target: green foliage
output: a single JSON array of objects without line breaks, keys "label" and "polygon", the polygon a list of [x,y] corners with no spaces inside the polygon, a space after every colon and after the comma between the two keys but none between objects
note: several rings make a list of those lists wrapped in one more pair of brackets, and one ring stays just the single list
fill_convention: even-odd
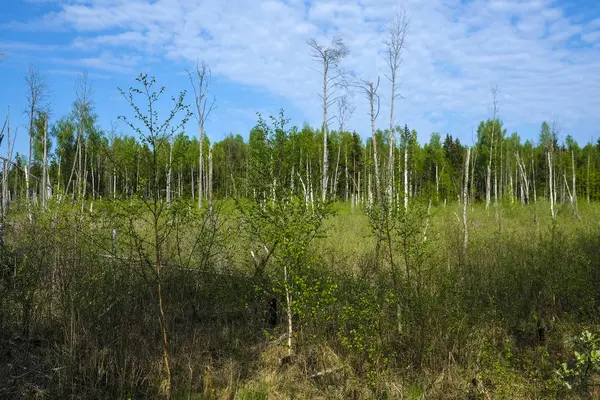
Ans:
[{"label": "green foliage", "polygon": [[573,359],[569,362],[564,362],[560,363],[560,367],[555,371],[557,379],[561,383],[568,389],[584,390],[587,389],[592,374],[600,374],[600,337],[585,329],[580,336],[573,339],[571,344],[573,348]]}]

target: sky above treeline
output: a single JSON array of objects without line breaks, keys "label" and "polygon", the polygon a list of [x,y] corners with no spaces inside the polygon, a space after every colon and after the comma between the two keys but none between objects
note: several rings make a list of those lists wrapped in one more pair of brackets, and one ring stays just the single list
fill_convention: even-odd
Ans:
[{"label": "sky above treeline", "polygon": [[[69,113],[75,97],[75,78],[87,68],[94,90],[94,104],[100,126],[107,131],[119,115],[130,113],[117,88],[128,89],[140,72],[155,76],[159,85],[166,85],[169,97],[187,88],[187,102],[192,105],[191,87],[185,70],[194,68],[197,60],[206,60],[213,72],[212,91],[216,97],[217,109],[212,113],[206,129],[211,140],[219,140],[229,133],[241,134],[245,139],[257,120],[256,112],[275,116],[281,107],[294,125],[320,126],[322,117],[319,66],[311,58],[306,40],[312,36],[325,45],[336,33],[343,38],[351,52],[341,65],[353,75],[366,79],[380,79],[381,110],[376,126],[384,130],[389,124],[390,85],[385,76],[388,71],[383,57],[385,24],[401,8],[406,9],[411,19],[400,77],[402,98],[396,105],[396,122],[418,131],[420,143],[428,141],[431,132],[449,133],[470,145],[479,122],[492,116],[491,86],[498,86],[499,115],[509,133],[518,132],[523,140],[537,140],[542,120],[556,120],[563,136],[572,135],[581,145],[600,137],[600,3],[596,0],[422,0],[393,1],[381,0],[340,1],[254,0],[5,0],[0,7],[0,47],[7,56],[0,62],[0,117],[10,104],[13,129],[19,125],[18,152],[27,150],[25,73],[31,64],[46,74],[50,90],[51,118],[55,120]],[[367,100],[358,92],[351,98],[357,108],[347,127],[366,138],[370,133]],[[186,134],[196,135],[196,128],[189,123]],[[132,134],[122,123],[117,132]]]}]

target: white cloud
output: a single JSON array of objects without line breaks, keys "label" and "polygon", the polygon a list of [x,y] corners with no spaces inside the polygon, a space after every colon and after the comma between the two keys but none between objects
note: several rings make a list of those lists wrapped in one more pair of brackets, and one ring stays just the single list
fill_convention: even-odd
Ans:
[{"label": "white cloud", "polygon": [[[338,0],[315,1],[309,6],[299,0],[242,1],[160,0],[72,0],[61,4],[58,12],[42,17],[41,21],[76,32],[71,46],[78,51],[90,51],[77,62],[97,69],[115,72],[129,72],[153,56],[187,64],[201,57],[210,64],[214,73],[244,84],[253,85],[295,102],[311,123],[318,124],[320,109],[318,101],[319,75],[310,68],[316,66],[310,58],[306,40],[311,34],[324,41],[337,32],[345,39],[352,52],[343,65],[361,77],[372,78],[381,75],[382,108],[378,126],[387,127],[389,84],[383,77],[386,67],[380,53],[384,50],[381,34],[384,22],[398,9],[396,0],[363,0],[354,2]],[[552,0],[475,0],[465,3],[458,0],[408,0],[404,3],[411,16],[411,25],[401,75],[403,100],[399,102],[397,122],[407,121],[422,133],[446,128],[443,115],[453,116],[465,125],[464,138],[478,120],[489,116],[490,86],[498,85],[502,91],[500,116],[511,126],[538,123],[556,113],[567,127],[599,124],[600,52],[588,45],[597,45],[600,38],[600,18],[584,24],[568,17],[559,3]],[[352,125],[358,130],[368,131],[365,100],[356,95],[357,109]],[[589,46],[572,46],[568,43],[579,38]]]}]

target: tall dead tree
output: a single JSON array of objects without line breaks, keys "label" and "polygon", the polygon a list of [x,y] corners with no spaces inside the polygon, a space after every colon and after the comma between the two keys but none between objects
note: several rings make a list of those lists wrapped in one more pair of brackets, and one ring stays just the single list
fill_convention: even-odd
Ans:
[{"label": "tall dead tree", "polygon": [[550,206],[552,219],[556,218],[555,217],[554,206],[554,187],[553,180],[554,182],[553,171],[552,152],[547,152],[547,156],[549,175],[549,188]]},{"label": "tall dead tree", "polygon": [[91,119],[93,103],[92,104],[93,89],[89,80],[87,70],[84,70],[78,78],[75,84],[76,100],[75,105],[75,109],[77,125],[76,153],[77,157],[73,162],[77,164],[76,175],[77,196],[83,203],[84,179],[85,181],[84,170],[85,163],[83,159],[83,154],[85,146],[85,136],[87,132],[91,127]]},{"label": "tall dead tree", "polygon": [[575,164],[574,153],[572,149],[571,151],[572,175],[572,193],[571,200],[576,218],[580,219],[579,218],[577,203],[576,186],[576,181]]},{"label": "tall dead tree", "polygon": [[203,145],[205,129],[205,124],[210,114],[215,108],[216,99],[214,95],[210,98],[209,93],[212,76],[211,70],[203,60],[201,63],[197,62],[196,69],[193,73],[188,70],[187,71],[194,94],[195,103],[194,112],[198,125],[199,133],[199,169],[198,174],[199,178],[198,183],[198,207],[201,208],[204,194],[203,175]]},{"label": "tall dead tree", "polygon": [[322,177],[322,202],[326,200],[328,181],[328,149],[327,145],[328,135],[328,107],[337,100],[336,89],[339,88],[343,72],[339,69],[341,60],[349,54],[349,50],[340,36],[335,36],[327,47],[318,43],[315,38],[310,38],[307,43],[311,50],[311,55],[314,60],[322,65],[322,75],[323,79],[322,94],[318,95],[322,99],[323,115],[323,123],[322,127],[323,135],[323,154]]},{"label": "tall dead tree", "polygon": [[558,138],[559,132],[558,122],[553,118],[551,125],[549,143],[546,144],[549,176],[549,191],[551,215],[554,220],[556,215],[554,208],[556,203],[556,181],[554,159],[554,145]]},{"label": "tall dead tree", "polygon": [[469,173],[469,167],[471,148],[468,146],[466,155],[464,176],[463,193],[463,249],[466,251],[468,247],[468,234],[467,213],[468,195]]},{"label": "tall dead tree", "polygon": [[[338,174],[338,170],[340,158],[343,135],[344,129],[348,121],[352,116],[355,110],[355,106],[351,104],[349,100],[348,95],[343,95],[338,99],[337,104],[338,109],[336,117],[337,117],[339,124],[340,141],[340,145],[338,149],[338,153],[335,172],[333,189],[334,197],[337,193],[337,186],[339,178]],[[346,155],[346,188],[347,186],[347,153]],[[347,188],[346,190],[346,201],[347,199]]]},{"label": "tall dead tree", "polygon": [[[3,160],[2,192],[2,208],[0,216],[0,222],[3,223],[5,217],[8,209],[9,199],[8,179],[9,169],[11,166],[12,161],[11,156],[11,141],[10,112],[10,106],[8,106],[7,115],[0,134],[0,142],[4,137],[6,131],[7,141],[7,147],[6,160]],[[0,230],[0,235],[2,234],[1,229]],[[0,236],[0,240],[3,238]]]},{"label": "tall dead tree", "polygon": [[372,138],[373,161],[375,172],[375,182],[376,186],[375,191],[377,201],[381,201],[381,183],[377,149],[377,142],[375,126],[375,122],[380,110],[380,98],[377,92],[380,82],[379,76],[376,83],[371,80],[359,80],[356,86],[361,89],[363,93],[369,102],[369,110],[368,114],[370,118]]},{"label": "tall dead tree", "polygon": [[47,162],[48,140],[48,123],[49,113],[46,113],[44,119],[43,144],[43,148],[42,183],[41,194],[42,202],[42,206],[45,210],[46,207],[48,194],[48,181]]},{"label": "tall dead tree", "polygon": [[485,208],[488,209],[491,199],[491,169],[492,165],[493,149],[495,129],[496,122],[498,109],[497,92],[498,91],[497,87],[492,87],[491,91],[493,99],[493,112],[492,129],[491,136],[489,157],[487,166],[486,185],[486,203]]},{"label": "tall dead tree", "polygon": [[408,198],[409,194],[408,192],[409,188],[408,175],[408,162],[410,137],[410,133],[405,129],[403,133],[404,151],[404,208],[406,213],[408,210]]},{"label": "tall dead tree", "polygon": [[35,134],[34,129],[34,122],[36,113],[45,109],[47,105],[46,101],[47,101],[48,92],[46,80],[46,76],[38,71],[35,67],[30,66],[27,74],[25,78],[27,89],[27,113],[29,121],[29,153],[27,165],[25,169],[26,189],[26,202],[28,210],[30,222],[32,221],[32,216],[30,208],[30,198],[31,194],[30,189],[30,176],[33,148],[33,138]]},{"label": "tall dead tree", "polygon": [[[4,222],[6,213],[7,201],[7,184],[8,182],[7,178],[8,170],[7,159],[3,160],[2,177],[1,188],[0,195],[2,196],[0,204],[0,246],[4,246]],[[0,145],[2,144],[5,134],[5,129],[9,126],[10,120],[9,114],[6,115],[5,121],[0,131]],[[8,142],[7,148],[10,149],[10,139]]]},{"label": "tall dead tree", "polygon": [[401,97],[398,92],[399,84],[397,75],[400,66],[403,60],[402,56],[404,49],[406,36],[408,31],[409,19],[405,10],[401,10],[391,19],[388,28],[386,37],[383,42],[386,47],[385,60],[389,68],[389,75],[385,75],[389,80],[391,84],[390,112],[389,137],[388,177],[387,184],[387,196],[389,201],[391,201],[393,184],[394,154],[394,148],[395,102],[396,98]]}]

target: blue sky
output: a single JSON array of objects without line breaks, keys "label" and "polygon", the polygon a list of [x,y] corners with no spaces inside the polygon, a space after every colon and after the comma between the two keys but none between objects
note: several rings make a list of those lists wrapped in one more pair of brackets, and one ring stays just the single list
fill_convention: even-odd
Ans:
[{"label": "blue sky", "polygon": [[[418,130],[420,142],[427,141],[431,132],[450,133],[469,144],[479,121],[492,116],[490,86],[498,86],[499,115],[509,132],[517,131],[523,139],[537,139],[542,120],[557,120],[563,137],[569,134],[582,143],[599,138],[600,127],[600,2],[593,0],[411,0],[401,1],[371,0],[349,1],[339,0],[308,1],[289,0],[251,1],[231,0],[4,0],[0,17],[0,47],[7,55],[0,63],[0,116],[11,105],[13,127],[21,125],[16,149],[22,152],[27,148],[24,111],[26,100],[24,75],[31,64],[46,74],[51,91],[52,117],[56,119],[68,113],[75,97],[74,82],[85,67],[93,83],[95,110],[104,129],[128,110],[116,87],[129,88],[140,71],[155,76],[170,96],[190,87],[184,68],[193,68],[198,58],[207,61],[213,72],[212,90],[218,105],[206,127],[210,138],[217,141],[230,132],[246,136],[256,121],[256,112],[275,115],[281,107],[298,127],[305,121],[317,127],[321,118],[319,77],[305,41],[313,36],[324,43],[337,33],[343,37],[351,51],[342,67],[367,80],[381,76],[381,112],[376,127],[388,127],[390,85],[383,76],[387,72],[383,56],[382,31],[389,18],[402,6],[412,16],[400,78],[403,98],[397,106],[396,121]],[[348,125],[366,138],[370,131],[366,101],[359,92],[352,97],[357,109]],[[123,124],[118,130],[131,134]],[[197,132],[190,124],[188,134]]]}]

